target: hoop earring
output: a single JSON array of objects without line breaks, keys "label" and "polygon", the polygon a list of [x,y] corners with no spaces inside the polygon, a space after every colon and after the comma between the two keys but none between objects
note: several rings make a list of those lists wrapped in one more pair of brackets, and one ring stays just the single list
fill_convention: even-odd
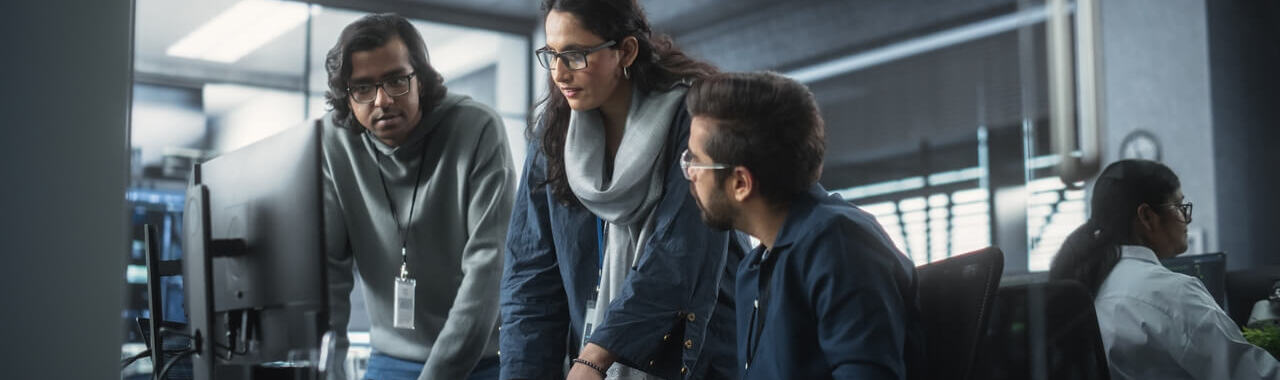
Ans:
[{"label": "hoop earring", "polygon": [[630,78],[628,67],[625,67],[623,68],[624,78],[629,80]]}]

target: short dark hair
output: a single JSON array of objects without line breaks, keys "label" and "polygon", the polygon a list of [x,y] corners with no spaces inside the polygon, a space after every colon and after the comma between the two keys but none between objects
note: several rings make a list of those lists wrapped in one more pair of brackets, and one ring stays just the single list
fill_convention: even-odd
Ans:
[{"label": "short dark hair", "polygon": [[[825,148],[824,123],[813,94],[807,87],[793,80],[772,72],[716,74],[695,82],[687,95],[687,107],[692,116],[709,118],[716,122],[704,146],[709,157],[717,163],[746,167],[753,175],[762,195],[772,202],[785,203],[806,192],[818,179],[821,173]],[[729,171],[717,171],[716,180],[721,183],[728,175]]]},{"label": "short dark hair", "polygon": [[355,52],[373,50],[386,44],[398,36],[408,50],[412,67],[419,85],[419,105],[425,114],[443,99],[447,90],[440,75],[430,64],[425,43],[420,34],[406,18],[392,13],[366,15],[346,26],[341,33],[337,42],[326,55],[325,66],[328,76],[328,90],[325,95],[326,102],[333,111],[332,117],[335,124],[341,127],[351,127],[358,131],[363,129],[357,127],[349,105],[347,89],[351,74],[351,55]]}]

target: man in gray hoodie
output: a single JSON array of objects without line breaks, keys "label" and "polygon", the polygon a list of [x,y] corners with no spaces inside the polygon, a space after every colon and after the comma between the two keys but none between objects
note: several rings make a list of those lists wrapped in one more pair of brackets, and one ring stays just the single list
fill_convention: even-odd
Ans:
[{"label": "man in gray hoodie", "polygon": [[344,357],[348,343],[346,332],[350,311],[349,297],[356,277],[362,282],[371,328],[372,353],[366,377],[377,379],[497,379],[498,307],[504,243],[512,203],[515,175],[501,119],[493,110],[465,96],[448,93],[439,74],[430,66],[425,45],[417,30],[402,16],[383,14],[366,16],[347,26],[325,59],[330,88],[325,98],[332,111],[323,118],[325,225],[332,312],[330,319],[336,338],[338,359]]}]

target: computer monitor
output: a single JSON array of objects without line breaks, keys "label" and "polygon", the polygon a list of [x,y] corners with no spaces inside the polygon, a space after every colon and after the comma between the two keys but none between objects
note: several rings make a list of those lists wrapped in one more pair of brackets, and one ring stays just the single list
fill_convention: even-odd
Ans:
[{"label": "computer monitor", "polygon": [[289,129],[253,144],[195,165],[186,203],[183,275],[190,332],[197,347],[192,359],[196,379],[271,377],[311,377],[281,374],[313,373],[320,361],[322,336],[328,329],[328,308],[323,231],[323,211],[320,168],[321,150],[319,125],[310,124]]},{"label": "computer monitor", "polygon": [[1223,310],[1227,310],[1226,281],[1226,253],[1208,253],[1210,254],[1184,255],[1160,261],[1168,269],[1175,272],[1198,278]]}]

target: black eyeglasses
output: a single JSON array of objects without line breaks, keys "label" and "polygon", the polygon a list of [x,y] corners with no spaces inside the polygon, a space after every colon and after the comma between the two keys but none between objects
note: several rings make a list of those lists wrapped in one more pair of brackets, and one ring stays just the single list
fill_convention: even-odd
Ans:
[{"label": "black eyeglasses", "polygon": [[615,45],[616,41],[608,41],[600,45],[583,50],[572,50],[557,53],[549,48],[545,47],[535,50],[534,54],[541,66],[546,69],[551,69],[555,67],[557,57],[568,69],[573,71],[585,69],[588,65],[587,56],[592,53]]},{"label": "black eyeglasses", "polygon": [[1190,223],[1192,219],[1193,205],[1191,202],[1187,202],[1183,203],[1175,203],[1163,204],[1158,207],[1164,207],[1171,206],[1176,210],[1180,212],[1183,217],[1185,223]]},{"label": "black eyeglasses", "polygon": [[347,91],[355,102],[365,104],[374,102],[377,96],[378,89],[381,88],[390,96],[395,97],[406,95],[411,89],[411,78],[417,74],[413,72],[404,75],[391,77],[382,81],[370,83],[359,83],[350,85],[347,89]]}]

